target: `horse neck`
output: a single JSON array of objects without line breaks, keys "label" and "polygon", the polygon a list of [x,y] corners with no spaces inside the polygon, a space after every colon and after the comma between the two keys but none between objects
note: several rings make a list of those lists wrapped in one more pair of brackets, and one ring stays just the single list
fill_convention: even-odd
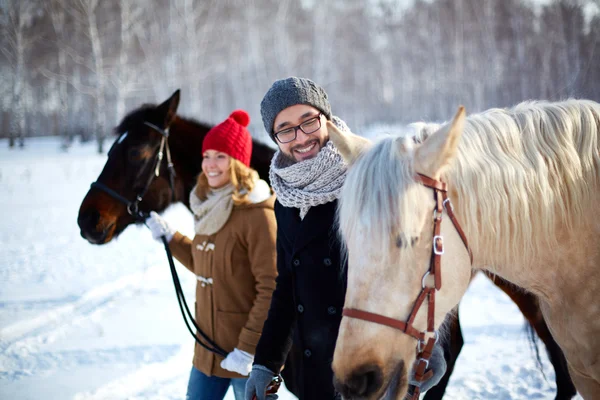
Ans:
[{"label": "horse neck", "polygon": [[189,209],[189,195],[196,182],[197,176],[201,173],[202,155],[202,143],[204,138],[210,127],[206,126],[177,117],[170,126],[169,144],[173,162],[176,172],[176,185],[182,189],[178,189],[177,200],[183,202]]},{"label": "horse neck", "polygon": [[[600,225],[594,218],[587,218],[576,211],[571,210],[552,220],[549,231],[543,229],[544,224],[539,222],[548,216],[543,214],[530,217],[528,222],[524,217],[525,211],[537,215],[533,202],[529,202],[530,209],[521,209],[518,214],[510,200],[497,210],[498,220],[491,220],[482,217],[482,207],[500,201],[498,192],[489,190],[489,185],[473,185],[470,191],[458,188],[462,180],[484,181],[486,177],[481,175],[482,171],[470,170],[467,162],[460,167],[451,169],[444,178],[448,182],[451,198],[460,224],[465,233],[473,254],[473,269],[489,271],[521,287],[544,297],[552,296],[545,294],[560,289],[555,285],[580,284],[581,280],[574,277],[571,268],[582,267],[586,260],[593,259],[595,248],[587,245],[589,238],[597,235]],[[582,200],[582,209],[594,209],[594,204],[600,203],[600,185],[588,184],[595,181],[589,175],[582,179],[590,189],[589,197]],[[554,216],[560,215],[560,209],[556,208],[549,211]],[[527,230],[522,227],[527,223],[531,224]]]}]

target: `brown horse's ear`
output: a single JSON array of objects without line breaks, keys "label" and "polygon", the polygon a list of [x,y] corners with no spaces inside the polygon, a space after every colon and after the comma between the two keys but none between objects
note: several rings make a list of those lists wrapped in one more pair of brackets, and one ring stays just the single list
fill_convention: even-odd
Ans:
[{"label": "brown horse's ear", "polygon": [[425,140],[421,146],[416,149],[414,160],[416,172],[421,173],[434,179],[439,179],[445,169],[449,166],[456,156],[458,144],[463,131],[466,114],[464,106],[460,106],[452,121],[444,125],[437,131],[432,134]]},{"label": "brown horse's ear", "polygon": [[164,115],[164,129],[168,128],[174,119],[175,118],[180,98],[180,89],[177,89],[171,97],[157,107],[158,114]]},{"label": "brown horse's ear", "polygon": [[331,121],[327,121],[326,124],[330,139],[338,150],[346,162],[350,165],[352,165],[360,155],[360,154],[371,146],[371,142],[367,139],[350,132],[340,131]]}]

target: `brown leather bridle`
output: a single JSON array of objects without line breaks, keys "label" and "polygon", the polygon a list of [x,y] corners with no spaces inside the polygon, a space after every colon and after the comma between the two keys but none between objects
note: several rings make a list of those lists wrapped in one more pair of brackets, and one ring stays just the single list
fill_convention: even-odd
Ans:
[{"label": "brown leather bridle", "polygon": [[[473,258],[466,236],[453,212],[453,207],[447,194],[447,184],[418,173],[417,178],[423,186],[433,189],[436,204],[433,213],[434,228],[433,233],[432,255],[429,269],[422,278],[422,289],[416,300],[407,322],[391,318],[378,314],[351,308],[344,308],[342,315],[347,317],[359,319],[383,325],[397,329],[417,339],[417,364],[415,368],[415,380],[420,383],[432,377],[434,370],[427,370],[435,342],[437,341],[438,335],[434,328],[435,300],[435,292],[441,289],[441,257],[444,253],[443,238],[441,234],[441,226],[443,211],[445,210],[462,240],[469,254],[472,264]],[[421,306],[427,298],[428,302],[427,331],[420,331],[412,325]],[[434,287],[428,287],[425,282],[428,275],[434,276]],[[411,399],[418,400],[420,392],[419,386],[415,386]],[[425,341],[428,333],[432,335]]]}]

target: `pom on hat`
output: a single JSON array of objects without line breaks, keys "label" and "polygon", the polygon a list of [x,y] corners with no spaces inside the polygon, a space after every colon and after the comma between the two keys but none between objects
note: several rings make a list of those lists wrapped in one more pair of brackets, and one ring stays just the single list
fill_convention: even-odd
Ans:
[{"label": "pom on hat", "polygon": [[250,118],[249,114],[245,111],[240,109],[234,111],[230,114],[229,118],[231,118],[244,127],[248,126],[250,122]]}]

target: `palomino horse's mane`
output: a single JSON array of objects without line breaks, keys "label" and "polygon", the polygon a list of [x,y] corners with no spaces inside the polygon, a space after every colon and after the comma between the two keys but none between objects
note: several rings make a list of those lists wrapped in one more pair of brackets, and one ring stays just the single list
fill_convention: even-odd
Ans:
[{"label": "palomino horse's mane", "polygon": [[[600,167],[600,106],[594,102],[582,100],[569,100],[562,102],[524,102],[510,109],[492,109],[468,117],[459,143],[457,157],[442,178],[448,182],[458,215],[464,228],[473,246],[484,245],[506,261],[525,256],[534,257],[559,239],[557,235],[567,233],[593,214],[590,204],[598,196]],[[384,255],[394,244],[394,232],[404,232],[403,227],[417,226],[408,205],[415,204],[414,181],[413,157],[415,148],[438,128],[440,124],[412,123],[410,134],[382,139],[358,159],[349,173],[342,193],[339,214],[340,228],[348,244],[361,248],[360,243],[367,240],[376,242]],[[398,202],[401,195],[406,201]]]}]

